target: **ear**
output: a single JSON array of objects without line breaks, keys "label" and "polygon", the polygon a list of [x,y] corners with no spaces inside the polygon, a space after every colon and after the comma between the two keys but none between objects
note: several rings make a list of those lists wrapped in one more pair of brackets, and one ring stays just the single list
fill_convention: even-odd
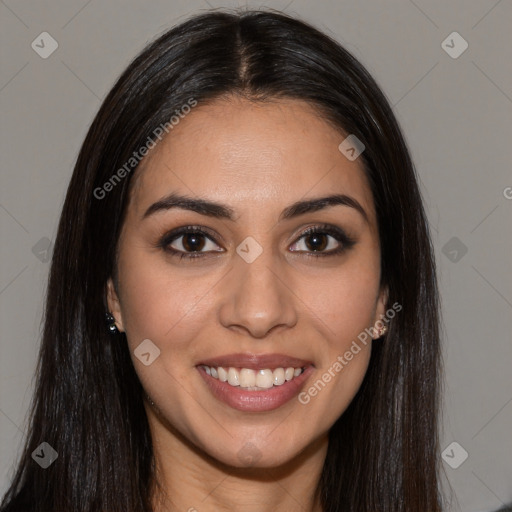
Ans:
[{"label": "ear", "polygon": [[374,339],[378,337],[378,331],[379,331],[378,327],[381,326],[382,328],[382,320],[385,316],[387,304],[388,303],[389,293],[387,286],[382,287],[378,297],[377,302],[374,321],[374,327],[373,331],[375,334]]},{"label": "ear", "polygon": [[122,315],[120,302],[113,281],[110,277],[107,282],[107,302],[110,313],[114,316],[117,329],[121,332],[124,332],[124,328]]}]

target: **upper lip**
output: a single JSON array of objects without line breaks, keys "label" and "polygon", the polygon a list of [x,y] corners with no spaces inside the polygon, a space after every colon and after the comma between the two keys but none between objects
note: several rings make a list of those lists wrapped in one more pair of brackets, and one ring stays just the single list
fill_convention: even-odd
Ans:
[{"label": "upper lip", "polygon": [[229,367],[253,369],[253,370],[264,369],[277,368],[281,367],[286,368],[290,367],[297,368],[301,368],[312,364],[310,361],[281,354],[254,354],[241,353],[237,354],[230,354],[203,360],[198,364],[213,367],[221,367],[225,368]]}]

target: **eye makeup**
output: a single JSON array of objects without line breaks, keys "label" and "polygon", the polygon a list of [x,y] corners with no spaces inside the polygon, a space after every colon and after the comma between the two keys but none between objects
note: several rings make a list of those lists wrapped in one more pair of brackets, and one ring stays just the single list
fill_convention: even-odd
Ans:
[{"label": "eye makeup", "polygon": [[[213,252],[223,252],[218,250],[212,250],[201,252],[207,242],[202,243],[203,238],[217,245],[216,237],[212,231],[202,226],[192,225],[187,225],[172,230],[164,234],[158,242],[157,246],[171,256],[181,259],[198,259],[206,257]],[[312,250],[291,250],[294,252],[303,254],[307,257],[330,257],[342,254],[351,248],[356,244],[356,240],[339,227],[329,224],[320,224],[310,227],[303,231],[297,239],[292,245],[295,245],[304,239],[309,241],[314,240],[313,245],[318,244],[318,240],[327,239],[327,244],[320,243],[321,246],[327,245],[328,246],[330,242],[329,238],[334,240],[338,245],[337,247],[328,251],[311,249]],[[172,246],[178,239],[182,239],[179,243],[183,246],[183,251]],[[190,246],[196,246],[197,252]]]}]

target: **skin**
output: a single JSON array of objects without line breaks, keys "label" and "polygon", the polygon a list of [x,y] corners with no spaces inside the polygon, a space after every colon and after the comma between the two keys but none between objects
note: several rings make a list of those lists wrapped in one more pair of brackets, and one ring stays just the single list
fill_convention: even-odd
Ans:
[{"label": "skin", "polygon": [[[227,98],[195,107],[146,158],[137,173],[118,247],[118,287],[110,279],[107,288],[109,307],[120,330],[125,331],[136,371],[153,404],[145,404],[153,440],[161,491],[154,496],[157,510],[209,511],[240,510],[247,512],[303,510],[321,511],[315,492],[327,450],[327,431],[348,406],[362,383],[371,354],[371,341],[305,406],[295,398],[274,411],[251,413],[238,411],[214,398],[195,366],[202,360],[230,353],[281,353],[312,361],[315,368],[302,389],[307,390],[346,352],[364,329],[373,326],[385,312],[387,293],[380,285],[380,250],[373,198],[359,159],[350,162],[337,148],[345,136],[324,121],[309,104],[296,100],[277,100],[267,103]],[[157,244],[168,231],[186,225],[209,227],[216,239],[205,238],[204,257],[190,260],[170,256]],[[236,212],[235,220],[216,219],[183,209],[162,210],[142,220],[147,207],[172,192],[208,199],[228,205]],[[356,240],[355,245],[339,255],[313,258],[303,230],[320,222],[340,227]],[[293,202],[334,194],[346,194],[357,200],[366,211],[367,220],[353,207],[336,205],[289,220],[277,221],[282,210]],[[132,353],[144,339],[150,339],[162,351],[150,366],[144,366]],[[263,253],[250,265],[237,254],[236,247],[249,235],[262,246]],[[324,253],[341,244],[328,234]],[[184,239],[178,235],[171,247],[185,252]],[[249,450],[258,456],[251,464],[239,456]]]}]

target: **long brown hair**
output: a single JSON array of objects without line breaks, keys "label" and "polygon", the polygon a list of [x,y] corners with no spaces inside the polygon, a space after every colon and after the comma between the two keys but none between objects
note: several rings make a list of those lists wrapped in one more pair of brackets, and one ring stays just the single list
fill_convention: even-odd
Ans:
[{"label": "long brown hair", "polygon": [[[382,282],[388,287],[390,304],[399,303],[404,309],[390,321],[385,341],[375,345],[365,380],[351,404],[330,430],[328,451],[319,487],[325,512],[440,512],[441,500],[438,489],[438,408],[440,357],[438,321],[438,295],[433,254],[426,218],[411,157],[390,105],[372,77],[358,61],[338,43],[306,23],[273,11],[212,12],[194,16],[152,42],[126,69],[104,101],[89,130],[78,157],[62,211],[49,277],[44,328],[29,433],[11,486],[4,499],[1,511],[62,512],[149,512],[154,481],[152,445],[139,382],[129,354],[124,334],[109,335],[103,323],[105,311],[105,283],[115,272],[116,246],[125,213],[130,183],[137,168],[130,169],[104,194],[98,192],[160,126],[193,97],[200,103],[227,95],[240,95],[258,101],[282,97],[305,100],[317,109],[318,114],[346,133],[354,134],[367,147],[360,157],[375,200],[381,247]],[[30,457],[43,440],[56,449],[59,458],[44,471]]]}]

